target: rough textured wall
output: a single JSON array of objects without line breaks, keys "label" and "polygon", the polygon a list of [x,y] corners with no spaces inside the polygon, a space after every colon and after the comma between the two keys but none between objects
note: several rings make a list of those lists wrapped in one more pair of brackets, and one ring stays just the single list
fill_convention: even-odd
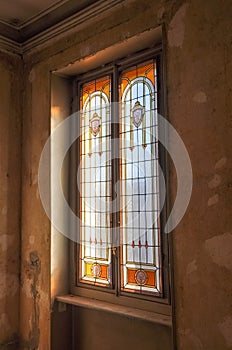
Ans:
[{"label": "rough textured wall", "polygon": [[169,117],[173,125],[177,128],[187,147],[191,159],[194,177],[192,198],[187,212],[181,223],[174,232],[174,263],[176,306],[177,336],[179,349],[197,350],[202,349],[232,349],[232,319],[231,315],[232,265],[231,261],[232,251],[232,189],[231,185],[232,179],[231,147],[232,133],[232,26],[231,18],[232,10],[232,1],[194,1],[185,2],[178,10],[168,26],[168,93]]},{"label": "rough textured wall", "polygon": [[[69,292],[69,240],[64,235],[57,231],[55,227],[51,226],[51,288],[52,310],[53,308],[54,296],[66,294]],[[70,83],[68,79],[62,78],[53,74],[51,78],[51,131],[55,129],[59,123],[61,123],[64,119],[70,115],[71,107],[70,105],[72,89],[72,83]],[[51,210],[52,215],[56,214],[60,215],[64,220],[64,210],[63,206],[57,214],[57,204],[55,194],[52,195]],[[58,146],[56,141],[55,144],[51,144],[51,184],[56,178],[57,173],[53,170],[52,162],[54,162],[54,158],[53,152]],[[63,170],[62,177],[61,175],[63,188],[66,194],[68,194],[69,182],[68,172]],[[61,138],[60,136],[59,143],[60,150],[63,147],[68,136],[65,132]],[[63,169],[68,169],[69,167],[68,159],[67,158]]]},{"label": "rough textured wall", "polygon": [[38,190],[38,166],[41,152],[48,137],[50,128],[50,118],[49,113],[50,99],[49,95],[50,87],[49,73],[47,67],[43,65],[39,67],[34,67],[26,78],[25,82],[26,96],[24,102],[23,141],[23,156],[22,165],[23,169],[22,178],[22,212],[21,255],[21,282],[20,305],[20,327],[21,349],[25,349],[29,350],[36,349],[45,350],[49,349],[50,339],[50,224],[42,207]]},{"label": "rough textured wall", "polygon": [[[218,349],[223,350],[232,348],[231,325],[231,238],[231,173],[230,152],[231,146],[231,53],[231,22],[232,4],[230,0],[213,0],[203,2],[199,0],[173,1],[125,1],[125,5],[111,11],[105,18],[100,16],[94,22],[75,33],[75,28],[64,37],[52,42],[46,47],[40,47],[25,56],[25,61],[28,71],[25,77],[26,85],[26,101],[24,118],[23,177],[22,256],[21,331],[24,342],[24,349],[49,349],[50,289],[49,285],[50,269],[49,265],[50,257],[50,228],[39,199],[37,185],[37,172],[40,153],[49,131],[49,71],[102,49],[159,24],[164,23],[167,36],[164,40],[167,47],[167,89],[168,117],[179,133],[186,145],[192,161],[194,181],[192,198],[189,207],[183,220],[173,233],[175,296],[175,315],[177,346],[180,350]],[[175,173],[171,170],[171,184],[175,187]]]},{"label": "rough textured wall", "polygon": [[21,171],[21,115],[20,98],[21,92],[20,79],[22,67],[22,63],[19,57],[10,55],[5,53],[0,53],[0,77],[1,81],[0,86],[0,139],[1,143],[0,150],[0,349],[8,349],[7,344],[9,344],[9,348],[15,348],[15,340],[17,342],[19,314],[19,256],[20,246],[19,242],[20,232],[20,193]]}]

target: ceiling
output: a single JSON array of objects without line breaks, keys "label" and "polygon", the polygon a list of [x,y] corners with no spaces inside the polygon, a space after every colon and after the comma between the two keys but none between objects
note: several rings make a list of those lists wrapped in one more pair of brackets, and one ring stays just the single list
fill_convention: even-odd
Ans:
[{"label": "ceiling", "polygon": [[99,0],[61,0],[57,1],[53,0],[4,0],[0,0],[0,36],[1,36],[19,43],[23,43],[29,39],[64,20],[91,5],[99,2]]}]

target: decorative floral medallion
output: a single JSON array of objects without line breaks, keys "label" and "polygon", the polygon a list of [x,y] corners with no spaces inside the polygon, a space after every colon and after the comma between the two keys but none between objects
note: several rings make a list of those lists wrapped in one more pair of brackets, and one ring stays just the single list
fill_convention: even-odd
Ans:
[{"label": "decorative floral medallion", "polygon": [[102,273],[101,268],[101,266],[99,264],[95,263],[93,265],[92,263],[91,269],[92,275],[95,277],[100,277],[101,275],[101,271]]},{"label": "decorative floral medallion", "polygon": [[89,125],[91,133],[92,133],[92,135],[96,137],[100,131],[101,125],[101,120],[100,116],[96,113],[95,112],[93,116],[90,120],[90,125]]},{"label": "decorative floral medallion", "polygon": [[137,272],[136,270],[135,279],[138,285],[145,285],[147,281],[148,277],[147,278],[147,273],[143,270],[138,270]]},{"label": "decorative floral medallion", "polygon": [[144,108],[140,103],[141,102],[137,101],[131,111],[131,115],[134,126],[138,128],[142,122],[143,117],[145,113],[145,109]]}]

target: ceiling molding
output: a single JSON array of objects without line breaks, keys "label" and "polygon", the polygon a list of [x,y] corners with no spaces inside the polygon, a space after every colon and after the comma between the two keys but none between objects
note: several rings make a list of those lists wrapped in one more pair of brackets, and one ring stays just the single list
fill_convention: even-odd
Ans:
[{"label": "ceiling molding", "polygon": [[30,39],[44,31],[45,31],[52,27],[60,24],[60,23],[73,16],[78,15],[80,12],[88,10],[89,7],[94,6],[98,4],[99,0],[81,0],[77,1],[75,0],[71,0],[64,3],[55,9],[51,11],[45,11],[42,15],[34,17],[33,20],[27,21],[26,24],[20,27],[21,41],[22,43]]},{"label": "ceiling molding", "polygon": [[[53,25],[48,28],[41,31],[33,35],[29,27],[25,26],[20,30],[16,29],[12,26],[8,26],[4,23],[0,22],[0,33],[3,35],[0,35],[0,48],[19,54],[23,54],[36,48],[40,45],[47,43],[49,40],[57,38],[66,32],[73,29],[77,30],[87,25],[90,21],[95,19],[101,15],[124,2],[124,0],[100,0],[96,1],[92,0],[87,0],[89,4],[92,3],[88,7],[78,11],[74,14]],[[28,26],[30,26],[34,23],[35,25],[35,20]],[[86,0],[85,0],[81,2],[87,4]]]},{"label": "ceiling molding", "polygon": [[42,11],[23,22],[18,24],[16,23],[12,23],[0,20],[0,33],[7,38],[14,40],[19,43],[22,43],[45,30],[57,24],[75,14],[87,8],[95,3],[99,3],[99,0],[78,0],[80,1],[72,0],[66,0],[64,1],[60,1],[52,6],[43,11]]},{"label": "ceiling molding", "polygon": [[0,34],[1,36],[6,38],[7,39],[12,40],[16,42],[19,42],[20,40],[20,33],[15,27],[4,22],[0,20]]},{"label": "ceiling molding", "polygon": [[5,51],[20,55],[23,53],[22,46],[20,44],[13,40],[9,39],[4,36],[0,35],[0,49],[1,51]]},{"label": "ceiling molding", "polygon": [[125,0],[100,0],[95,4],[87,8],[64,20],[60,23],[46,30],[23,43],[22,47],[23,53],[24,53],[38,46],[47,42],[52,39],[57,38],[64,33],[70,30],[74,29],[76,30],[87,25],[90,21],[95,19],[109,10],[116,7],[116,6],[121,4]]},{"label": "ceiling molding", "polygon": [[[22,29],[27,26],[28,26],[41,19],[47,15],[50,15],[51,13],[55,14],[55,11],[60,8],[62,7],[62,11],[63,9],[64,11],[63,6],[65,3],[67,6],[67,2],[72,2],[69,0],[61,0],[46,8],[46,9],[41,11],[37,14],[24,21],[23,21],[17,25],[16,24],[17,29],[21,30]],[[81,0],[81,3],[86,2],[86,0]],[[79,5],[79,0],[78,3]]]}]

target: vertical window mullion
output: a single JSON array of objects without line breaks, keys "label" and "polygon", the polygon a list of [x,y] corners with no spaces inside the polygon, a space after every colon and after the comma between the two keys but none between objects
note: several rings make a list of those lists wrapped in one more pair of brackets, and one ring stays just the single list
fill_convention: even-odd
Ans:
[{"label": "vertical window mullion", "polygon": [[112,103],[111,107],[112,111],[112,122],[111,126],[112,142],[111,152],[112,164],[112,215],[112,242],[113,260],[114,276],[114,280],[115,294],[118,295],[120,288],[120,283],[119,268],[120,264],[119,259],[120,233],[120,189],[119,182],[120,178],[119,171],[119,112],[118,95],[119,97],[118,88],[118,69],[116,65],[113,66],[112,81]]},{"label": "vertical window mullion", "polygon": [[[160,247],[159,263],[161,267],[160,280],[160,284],[162,292],[162,296],[165,294],[164,287],[168,285],[168,240],[163,239],[162,235],[160,235],[160,245],[162,249]],[[164,115],[164,103],[163,76],[163,59],[161,53],[157,58],[157,76],[156,80],[157,84],[157,110],[160,115]],[[168,188],[167,173],[165,170],[167,166],[166,152],[163,147],[163,146],[159,141],[158,146],[158,156],[160,161],[159,163],[163,171],[165,179],[166,192],[169,192]],[[163,223],[166,222],[167,210],[167,201],[164,206],[164,210],[162,210],[162,214],[160,217],[159,226],[162,233],[163,230]],[[163,136],[159,137],[166,140],[166,134],[165,136],[166,130],[161,129],[158,123],[158,134]],[[161,191],[160,182],[159,183],[159,191]]]}]

